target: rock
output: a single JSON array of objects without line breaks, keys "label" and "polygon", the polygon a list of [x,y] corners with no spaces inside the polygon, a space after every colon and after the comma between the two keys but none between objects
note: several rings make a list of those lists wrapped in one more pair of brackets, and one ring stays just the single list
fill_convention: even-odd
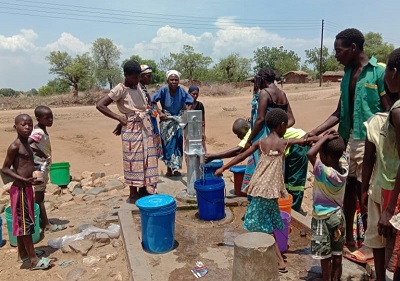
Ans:
[{"label": "rock", "polygon": [[90,171],[83,171],[81,175],[82,179],[87,179],[89,178],[93,180],[94,178],[94,172]]},{"label": "rock", "polygon": [[62,195],[59,199],[61,202],[65,202],[72,201],[73,199],[73,195],[71,194],[66,194]]},{"label": "rock", "polygon": [[66,254],[67,253],[71,253],[72,251],[72,249],[68,246],[70,245],[64,245],[61,249],[62,253]]},{"label": "rock", "polygon": [[110,237],[105,233],[96,233],[95,237],[95,241],[101,243],[105,244],[109,244],[110,242]]},{"label": "rock", "polygon": [[93,246],[93,241],[85,239],[84,240],[80,240],[72,242],[69,246],[74,252],[79,253],[83,256],[86,256],[87,254]]},{"label": "rock", "polygon": [[83,201],[91,201],[95,200],[95,195],[85,194],[82,198]]},{"label": "rock", "polygon": [[111,245],[115,248],[123,247],[122,246],[122,242],[119,240],[112,240]]},{"label": "rock", "polygon": [[114,179],[113,179],[111,180],[110,180],[106,183],[105,188],[107,191],[116,190],[120,190],[124,189],[124,183],[118,180]]},{"label": "rock", "polygon": [[66,276],[66,280],[69,281],[75,281],[82,280],[83,275],[88,271],[85,269],[77,267],[68,272],[68,274]]},{"label": "rock", "polygon": [[86,178],[82,179],[80,183],[81,183],[81,186],[93,186],[93,179],[91,178]]},{"label": "rock", "polygon": [[117,259],[118,258],[118,254],[116,253],[109,253],[111,254],[107,254],[106,257],[106,262],[113,261]]},{"label": "rock", "polygon": [[106,191],[106,189],[101,187],[95,187],[91,189],[87,192],[87,194],[92,195],[97,195],[101,193]]},{"label": "rock", "polygon": [[63,208],[77,204],[73,201],[67,201],[69,202],[65,202],[60,205],[59,204],[59,208]]},{"label": "rock", "polygon": [[109,163],[105,163],[104,166],[111,166],[113,164]]},{"label": "rock", "polygon": [[80,182],[76,181],[71,181],[68,185],[68,190],[72,193],[75,189],[76,188],[81,188],[82,186]]},{"label": "rock", "polygon": [[57,185],[49,183],[49,184],[46,185],[46,193],[54,195],[57,195],[61,194],[61,188]]},{"label": "rock", "polygon": [[84,192],[82,188],[75,188],[72,193],[74,196],[84,194]]},{"label": "rock", "polygon": [[103,172],[97,172],[95,173],[94,174],[94,179],[97,179],[105,177],[105,173]]},{"label": "rock", "polygon": [[93,186],[91,185],[84,185],[83,184],[82,189],[84,192],[88,192],[89,190],[93,188]]},{"label": "rock", "polygon": [[342,259],[342,275],[341,280],[368,280],[368,274],[365,268],[362,267],[346,259]]},{"label": "rock", "polygon": [[122,277],[121,273],[117,272],[119,273],[115,273],[111,272],[108,276],[112,278],[108,280],[119,281],[123,281],[123,277]]},{"label": "rock", "polygon": [[[0,204],[0,214],[4,212],[5,208],[5,204]],[[0,242],[1,244],[1,240]]]},{"label": "rock", "polygon": [[86,195],[83,193],[81,194],[74,195],[74,201],[78,203],[81,202],[85,201],[83,199],[83,197]]},{"label": "rock", "polygon": [[85,258],[83,258],[83,263],[89,266],[96,266],[97,264],[101,259],[100,257],[93,256],[89,256]]},{"label": "rock", "polygon": [[106,183],[109,180],[104,177],[101,178],[98,178],[93,181],[93,186],[96,187],[104,187]]},{"label": "rock", "polygon": [[71,194],[70,190],[66,187],[68,186],[65,186],[61,188],[61,194]]}]

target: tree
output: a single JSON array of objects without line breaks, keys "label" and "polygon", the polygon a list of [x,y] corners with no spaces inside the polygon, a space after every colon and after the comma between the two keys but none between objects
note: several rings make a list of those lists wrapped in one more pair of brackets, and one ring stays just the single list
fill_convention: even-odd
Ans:
[{"label": "tree", "polygon": [[263,68],[269,67],[277,71],[281,74],[294,70],[298,70],[300,65],[300,58],[295,52],[291,50],[289,51],[283,48],[283,46],[278,47],[272,47],[272,48],[264,46],[260,49],[259,47],[254,53],[254,57],[253,59],[256,64],[254,70],[257,71]]},{"label": "tree", "polygon": [[205,56],[201,53],[196,53],[193,47],[188,45],[184,45],[182,53],[170,53],[170,58],[166,57],[161,59],[160,64],[164,70],[168,70],[173,68],[181,72],[182,76],[192,81],[197,72],[198,75],[212,63],[212,58]]},{"label": "tree", "polygon": [[53,51],[46,58],[49,62],[51,66],[49,70],[50,73],[58,75],[60,79],[67,81],[73,88],[73,95],[76,96],[78,95],[78,84],[90,75],[91,71],[90,67],[91,65],[91,60],[88,53],[78,55],[73,59],[67,52]]},{"label": "tree", "polygon": [[115,84],[122,80],[122,76],[121,71],[119,67],[118,62],[121,53],[118,49],[116,45],[110,39],[102,38],[97,38],[92,44],[91,50],[94,64],[94,75],[100,85],[104,86],[108,83],[111,90]]},{"label": "tree", "polygon": [[58,78],[56,78],[50,81],[46,84],[51,88],[52,92],[53,93],[66,93],[70,91],[70,84],[66,81],[62,79]]},{"label": "tree", "polygon": [[246,58],[241,58],[238,53],[233,53],[227,57],[220,59],[219,63],[214,67],[221,76],[221,81],[230,82],[237,82],[245,80],[248,76],[251,69],[251,60]]},{"label": "tree", "polygon": [[379,33],[369,32],[364,35],[365,39],[364,48],[364,52],[369,56],[373,56],[377,58],[378,62],[382,62],[386,63],[390,53],[394,50],[394,45],[383,41],[382,35]]},{"label": "tree", "polygon": [[9,97],[18,96],[18,92],[10,88],[1,88],[0,91],[0,96]]},{"label": "tree", "polygon": [[[322,53],[322,73],[323,73],[327,71],[336,71],[340,69],[341,69],[341,67],[339,63],[336,59],[334,54],[333,53],[329,54],[329,49],[325,46],[323,46]],[[312,66],[313,71],[319,73],[320,67],[320,48],[315,48],[313,49],[305,50],[306,58],[307,58],[305,62],[310,65]],[[318,79],[319,75],[317,75]]]},{"label": "tree", "polygon": [[151,67],[152,67],[152,83],[155,84],[165,81],[165,77],[164,72],[162,72],[157,64],[154,60],[147,59],[143,59],[138,55],[132,55],[130,58],[123,61],[122,66],[129,60],[134,60],[138,62],[139,64],[143,65],[147,65]]}]

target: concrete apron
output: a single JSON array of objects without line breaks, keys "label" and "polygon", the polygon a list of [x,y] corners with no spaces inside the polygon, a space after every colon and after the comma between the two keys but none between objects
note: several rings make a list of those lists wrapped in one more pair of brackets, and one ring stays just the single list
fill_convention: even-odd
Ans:
[{"label": "concrete apron", "polygon": [[[130,280],[135,281],[152,281],[152,274],[151,265],[149,265],[147,255],[144,251],[141,244],[141,234],[137,227],[135,220],[140,220],[139,215],[139,210],[136,205],[128,204],[124,204],[118,212],[121,228],[122,237],[125,249],[126,258],[128,262],[130,276]],[[312,260],[309,251],[301,251],[297,254],[295,250],[292,254],[288,253],[288,262],[287,266],[290,273],[282,274],[280,280],[296,280],[300,277],[304,280],[319,280],[320,270],[318,261]],[[368,275],[366,270],[360,266],[343,258],[343,271],[342,280],[368,280]],[[173,196],[179,196],[185,188],[185,182],[181,180],[175,181],[167,178],[163,178],[158,187],[159,193],[167,193]],[[292,215],[291,224],[292,228],[303,230],[309,239],[311,232],[310,228],[311,220],[292,210]],[[247,199],[242,197],[231,196],[233,189],[233,184],[226,182],[227,194],[226,204],[231,207],[242,206]],[[188,211],[197,209],[197,205],[192,203],[188,203],[177,200],[177,212]],[[305,259],[309,260],[306,265],[310,268],[299,265]],[[295,261],[289,261],[295,255],[299,255]],[[168,280],[168,276],[170,272],[165,272],[165,280]],[[232,216],[228,210],[227,217]]]}]

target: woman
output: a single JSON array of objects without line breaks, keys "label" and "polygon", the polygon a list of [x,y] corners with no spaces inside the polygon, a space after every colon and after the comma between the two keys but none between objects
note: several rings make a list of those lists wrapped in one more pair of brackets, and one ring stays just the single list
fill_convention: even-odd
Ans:
[{"label": "woman", "polygon": [[[181,176],[181,174],[178,170],[182,168],[183,146],[183,141],[182,128],[180,128],[179,123],[184,110],[189,109],[194,102],[193,97],[189,94],[179,85],[180,73],[175,70],[169,70],[166,74],[168,85],[161,88],[152,96],[151,100],[158,112],[160,120],[160,129],[163,151],[163,155],[161,158],[167,167],[166,177]],[[162,110],[157,106],[157,102],[160,102]]]},{"label": "woman", "polygon": [[[130,194],[127,203],[134,203],[140,197],[155,193],[158,180],[158,161],[154,138],[153,127],[149,116],[150,103],[146,95],[139,85],[139,80],[141,72],[141,67],[136,61],[130,60],[123,67],[125,79],[124,83],[119,83],[116,87],[111,90],[109,94],[97,102],[96,108],[106,116],[119,121],[122,127],[122,135],[124,175],[125,181],[130,187]],[[111,111],[108,107],[114,100],[122,116]]]},{"label": "woman", "polygon": [[[295,120],[290,105],[285,93],[278,88],[275,84],[275,81],[279,78],[276,72],[271,68],[265,68],[260,70],[254,78],[254,90],[250,122],[251,126],[251,133],[247,141],[246,147],[250,146],[259,139],[268,135],[269,135],[269,130],[265,123],[265,118],[267,111],[273,108],[280,108],[286,111],[288,115],[288,127],[294,126]],[[253,174],[258,160],[258,153],[255,153],[249,157],[242,185],[242,190],[248,185]]]}]

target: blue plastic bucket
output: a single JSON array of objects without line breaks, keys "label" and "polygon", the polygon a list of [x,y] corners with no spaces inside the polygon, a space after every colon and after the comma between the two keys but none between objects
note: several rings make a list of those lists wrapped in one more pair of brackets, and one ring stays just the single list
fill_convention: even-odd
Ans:
[{"label": "blue plastic bucket", "polygon": [[196,191],[199,216],[200,220],[213,221],[223,219],[225,215],[225,205],[224,201],[225,195],[225,181],[221,178],[207,178],[203,179],[195,180],[194,187]]},{"label": "blue plastic bucket", "polygon": [[[12,234],[12,213],[11,206],[8,206],[5,210],[5,218],[7,223],[7,227],[10,245],[13,246],[17,247],[17,237]],[[40,239],[40,225],[39,223],[40,209],[38,204],[34,203],[34,213],[35,221],[34,234],[32,235],[33,243],[37,243]]]},{"label": "blue plastic bucket", "polygon": [[285,253],[287,251],[288,247],[288,240],[290,224],[291,217],[289,213],[282,211],[280,211],[281,217],[284,223],[284,228],[285,229],[281,230],[274,229],[274,233],[276,242],[281,253]]},{"label": "blue plastic bucket", "polygon": [[176,204],[175,200],[172,196],[164,194],[157,194],[144,197],[136,201],[136,204],[140,211],[142,231],[142,245],[144,250],[148,252],[158,254],[170,251],[174,248],[175,217],[176,209]]},{"label": "blue plastic bucket", "polygon": [[[222,167],[223,166],[223,162],[221,159],[217,159],[205,164],[204,167],[204,177],[207,178],[215,178],[214,173],[215,175],[216,170]],[[219,177],[221,177],[220,175]]]}]

